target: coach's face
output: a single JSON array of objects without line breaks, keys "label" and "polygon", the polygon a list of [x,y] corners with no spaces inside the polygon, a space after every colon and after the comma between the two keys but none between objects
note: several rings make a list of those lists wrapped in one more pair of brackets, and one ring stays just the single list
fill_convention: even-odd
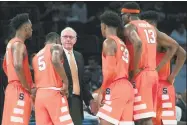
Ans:
[{"label": "coach's face", "polygon": [[61,42],[63,47],[68,50],[72,50],[74,45],[75,44],[77,40],[76,33],[71,30],[68,30],[64,31],[61,35]]}]

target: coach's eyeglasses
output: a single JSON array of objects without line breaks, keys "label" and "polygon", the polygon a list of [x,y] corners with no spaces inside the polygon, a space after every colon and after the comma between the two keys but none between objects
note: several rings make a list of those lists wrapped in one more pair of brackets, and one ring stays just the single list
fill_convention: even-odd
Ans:
[{"label": "coach's eyeglasses", "polygon": [[70,36],[64,35],[66,36],[60,36],[66,39],[68,38],[72,40],[73,39],[77,37],[75,36]]}]

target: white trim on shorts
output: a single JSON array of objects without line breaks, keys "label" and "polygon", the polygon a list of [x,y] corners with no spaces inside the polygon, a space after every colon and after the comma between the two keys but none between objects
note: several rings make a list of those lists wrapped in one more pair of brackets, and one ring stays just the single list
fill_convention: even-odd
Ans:
[{"label": "white trim on shorts", "polygon": [[132,121],[120,121],[109,116],[101,112],[98,112],[96,116],[109,122],[115,125],[134,125],[134,122]]},{"label": "white trim on shorts", "polygon": [[156,113],[154,112],[145,112],[147,113],[142,113],[134,115],[134,120],[139,120],[144,118],[155,117],[156,117]]},{"label": "white trim on shorts", "polygon": [[177,125],[177,120],[162,120],[163,125]]},{"label": "white trim on shorts", "polygon": [[45,88],[37,88],[40,89],[44,89],[55,90],[60,91],[61,89],[62,88],[52,87],[47,87]]}]

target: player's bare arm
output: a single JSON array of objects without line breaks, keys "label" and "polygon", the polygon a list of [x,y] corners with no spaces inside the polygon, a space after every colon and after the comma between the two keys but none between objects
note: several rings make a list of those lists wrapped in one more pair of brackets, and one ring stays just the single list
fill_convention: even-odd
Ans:
[{"label": "player's bare arm", "polygon": [[156,30],[157,34],[157,40],[158,44],[164,47],[165,48],[167,48],[167,51],[165,55],[159,64],[156,69],[158,71],[172,58],[179,47],[179,44],[174,40],[170,37],[164,33],[159,31],[160,30]]},{"label": "player's bare arm", "polygon": [[142,42],[138,35],[137,30],[136,32],[136,28],[135,26],[131,24],[127,24],[125,27],[125,36],[127,36],[129,40],[133,45],[134,49],[134,58],[133,56],[134,60],[134,65],[133,63],[134,67],[134,71],[128,75],[130,75],[130,77],[132,77],[137,73],[139,72],[138,65],[141,57],[142,51]]},{"label": "player's bare arm", "polygon": [[102,72],[103,70],[103,81],[102,85],[99,90],[98,99],[98,107],[102,106],[102,98],[103,92],[105,92],[107,84],[108,83],[112,81],[114,77],[115,73],[115,70],[113,66],[116,65],[116,60],[115,56],[117,47],[115,41],[112,40],[112,39],[108,39],[104,41],[103,46],[103,53],[106,59],[107,59],[106,63],[104,68],[103,66]]},{"label": "player's bare arm", "polygon": [[64,82],[67,86],[68,84],[68,80],[62,63],[63,55],[62,57],[63,51],[63,47],[62,49],[61,45],[58,45],[56,44],[51,47],[52,60],[52,64],[53,64],[55,69],[60,76],[63,80],[63,84]]},{"label": "player's bare arm", "polygon": [[14,67],[18,77],[19,78],[22,85],[28,92],[31,92],[31,88],[29,87],[27,82],[26,79],[24,72],[23,66],[23,62],[25,55],[25,47],[23,43],[19,42],[15,42],[12,47],[13,57],[13,61]]},{"label": "player's bare arm", "polygon": [[172,71],[172,72],[170,76],[168,80],[170,80],[170,77],[173,78],[175,78],[178,74],[182,67],[186,59],[186,52],[180,45],[179,48],[177,50],[175,55],[177,56],[176,60],[176,64],[173,70]]},{"label": "player's bare arm", "polygon": [[115,41],[112,40],[112,39],[108,39],[104,41],[103,46],[103,53],[105,57],[106,61],[107,59],[105,66],[104,68],[103,66],[103,71],[104,77],[102,85],[102,88],[105,88],[105,85],[113,79],[115,75],[115,69],[114,65],[116,65],[116,58],[115,56],[117,47]]}]

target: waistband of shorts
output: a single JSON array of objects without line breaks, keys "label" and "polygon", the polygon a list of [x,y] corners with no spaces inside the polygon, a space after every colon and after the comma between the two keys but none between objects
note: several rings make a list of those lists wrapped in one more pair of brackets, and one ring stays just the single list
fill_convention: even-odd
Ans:
[{"label": "waistband of shorts", "polygon": [[168,82],[168,80],[167,79],[163,80],[165,79],[159,79],[159,81],[164,82]]},{"label": "waistband of shorts", "polygon": [[148,71],[156,71],[156,68],[144,67],[140,69],[142,69]]},{"label": "waistband of shorts", "polygon": [[37,88],[37,90],[53,90],[60,91],[61,89],[62,88],[52,87],[39,87],[41,88]]},{"label": "waistband of shorts", "polygon": [[124,80],[128,80],[128,78],[124,77],[120,77],[122,78],[118,78],[112,81],[113,82],[114,82],[124,79]]},{"label": "waistband of shorts", "polygon": [[[148,67],[143,67],[141,68],[137,68],[141,71],[156,71],[156,69]],[[129,71],[132,72],[134,70]]]}]

